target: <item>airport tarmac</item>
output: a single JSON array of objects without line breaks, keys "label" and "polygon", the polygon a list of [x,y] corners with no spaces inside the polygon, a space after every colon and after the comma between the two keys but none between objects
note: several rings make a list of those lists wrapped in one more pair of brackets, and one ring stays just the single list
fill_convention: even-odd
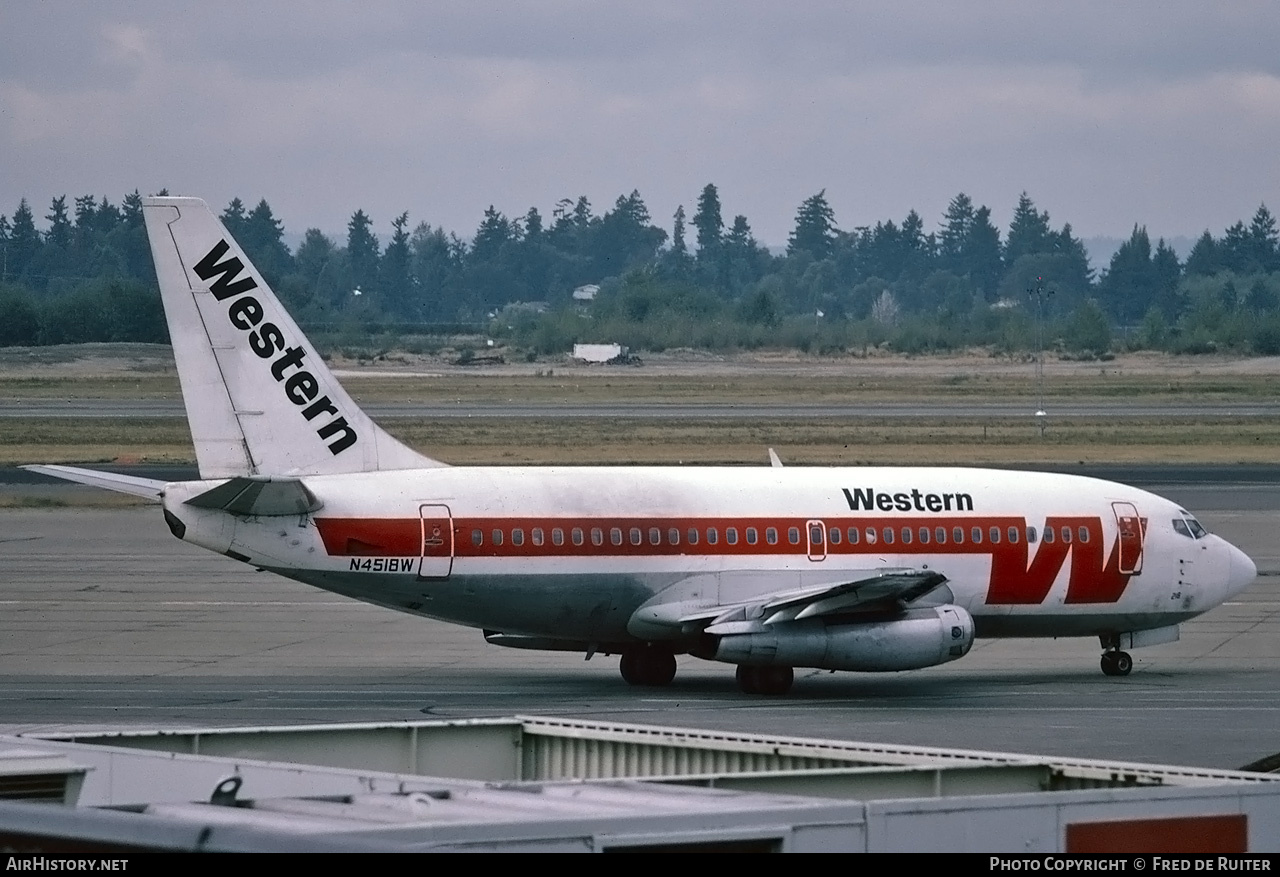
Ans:
[{"label": "airport tarmac", "polygon": [[1280,542],[1280,487],[1272,480],[1229,484],[1167,477],[1157,491],[1183,502],[1211,529],[1243,548],[1258,564],[1261,575],[1251,590],[1183,627],[1181,642],[1134,651],[1135,671],[1123,679],[1101,675],[1096,640],[983,640],[960,662],[920,671],[882,675],[801,671],[791,696],[774,700],[739,694],[731,667],[684,657],[674,685],[665,689],[631,689],[619,678],[616,658],[515,651],[487,645],[478,632],[364,605],[274,576],[181,542],[170,536],[155,507],[0,509],[0,731],[93,727],[181,727],[478,717],[531,714],[751,732],[1235,768],[1280,750]]},{"label": "airport tarmac", "polygon": [[[371,402],[361,406],[376,421],[416,418],[437,420],[482,417],[525,418],[566,417],[572,418],[701,419],[737,418],[789,420],[812,418],[882,418],[910,420],[946,418],[1033,418],[1037,407],[1028,402],[994,402],[977,400],[929,402],[789,403],[716,403],[628,402],[624,404],[557,402],[507,402],[406,403]],[[1099,418],[1268,418],[1280,415],[1280,402],[1209,401],[1177,404],[1166,400],[1139,403],[1129,399],[1090,401],[1054,400],[1047,406],[1054,419]],[[184,418],[186,413],[180,398],[166,399],[38,399],[31,401],[0,399],[0,418]]]}]

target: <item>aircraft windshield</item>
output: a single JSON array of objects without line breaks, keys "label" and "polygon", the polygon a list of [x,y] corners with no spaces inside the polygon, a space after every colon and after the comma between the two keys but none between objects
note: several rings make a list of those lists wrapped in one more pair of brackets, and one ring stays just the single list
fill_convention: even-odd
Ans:
[{"label": "aircraft windshield", "polygon": [[1208,531],[1189,513],[1184,510],[1179,510],[1180,514],[1184,516],[1180,518],[1175,518],[1172,522],[1174,530],[1180,534],[1193,539],[1201,539],[1208,535]]}]

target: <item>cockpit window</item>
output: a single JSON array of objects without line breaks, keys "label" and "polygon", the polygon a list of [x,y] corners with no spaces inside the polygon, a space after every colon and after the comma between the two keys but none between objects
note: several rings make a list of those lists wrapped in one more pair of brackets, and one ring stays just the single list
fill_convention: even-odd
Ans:
[{"label": "cockpit window", "polygon": [[1175,532],[1192,539],[1201,539],[1208,535],[1208,531],[1192,516],[1183,510],[1179,510],[1183,517],[1173,519],[1172,523]]}]

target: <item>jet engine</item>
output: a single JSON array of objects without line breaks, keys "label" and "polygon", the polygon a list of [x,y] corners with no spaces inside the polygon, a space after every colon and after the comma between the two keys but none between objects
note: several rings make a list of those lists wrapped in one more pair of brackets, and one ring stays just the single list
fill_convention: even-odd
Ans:
[{"label": "jet engine", "polygon": [[719,639],[711,656],[716,661],[753,666],[784,666],[867,672],[911,670],[945,663],[967,655],[974,638],[974,621],[965,609],[955,605],[908,609],[891,617],[878,616],[864,620],[850,620],[849,615],[838,619],[818,617],[779,624],[759,632],[727,635]]}]

